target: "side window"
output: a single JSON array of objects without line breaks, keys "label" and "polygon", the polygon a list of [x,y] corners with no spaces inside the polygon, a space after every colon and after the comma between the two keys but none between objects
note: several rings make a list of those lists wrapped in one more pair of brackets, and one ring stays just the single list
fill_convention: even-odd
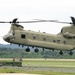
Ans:
[{"label": "side window", "polygon": [[60,43],[60,40],[57,40],[57,43]]},{"label": "side window", "polygon": [[53,42],[56,42],[54,39]]},{"label": "side window", "polygon": [[43,38],[43,41],[46,41],[46,38]]},{"label": "side window", "polygon": [[21,38],[25,39],[26,35],[25,34],[21,34]]},{"label": "side window", "polygon": [[36,38],[36,36],[33,36],[34,41]]},{"label": "side window", "polygon": [[66,44],[66,41],[63,41],[64,44]]}]

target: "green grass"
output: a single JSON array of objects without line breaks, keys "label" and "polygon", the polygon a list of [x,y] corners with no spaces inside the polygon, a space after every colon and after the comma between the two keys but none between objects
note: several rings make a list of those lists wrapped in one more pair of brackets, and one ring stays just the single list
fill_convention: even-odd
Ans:
[{"label": "green grass", "polygon": [[[36,67],[34,66],[39,67],[43,67],[43,68],[47,67],[58,68],[56,67],[61,68],[68,68],[66,67],[71,68],[75,68],[75,61],[73,60],[74,61],[70,60],[72,61],[68,60],[69,61],[65,60],[66,61],[60,60],[52,60],[38,59],[39,60],[32,59],[28,60],[30,59],[25,59],[24,61],[23,59],[22,65],[25,66],[30,66],[28,67],[32,66]],[[22,69],[24,70],[20,69],[19,70],[20,66],[19,68],[13,67],[0,67],[0,73],[24,73],[37,74],[50,75],[75,75],[75,73],[70,73],[66,72],[68,73],[63,72],[59,72],[45,71],[40,71],[32,70],[28,70]],[[6,61],[10,62],[13,60],[0,60],[1,61]]]},{"label": "green grass", "polygon": [[23,65],[28,66],[35,66],[40,67],[38,66],[43,67],[75,67],[75,61],[65,61],[67,60],[63,61],[64,60],[60,61],[50,60],[24,60],[23,63]]},{"label": "green grass", "polygon": [[44,71],[31,71],[19,70],[11,69],[5,68],[1,68],[0,71],[0,73],[24,73],[33,74],[37,74],[50,75],[75,75],[75,73],[68,73],[60,72],[56,72]]}]

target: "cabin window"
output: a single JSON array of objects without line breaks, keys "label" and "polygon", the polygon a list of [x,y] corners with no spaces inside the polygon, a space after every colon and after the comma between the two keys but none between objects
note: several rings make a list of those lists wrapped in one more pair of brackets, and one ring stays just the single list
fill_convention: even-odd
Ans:
[{"label": "cabin window", "polygon": [[60,41],[61,40],[57,40],[58,44]]},{"label": "cabin window", "polygon": [[46,41],[46,38],[43,38],[44,41]]},{"label": "cabin window", "polygon": [[66,41],[63,41],[64,44],[66,44]]},{"label": "cabin window", "polygon": [[54,39],[53,42],[56,42]]},{"label": "cabin window", "polygon": [[36,36],[33,36],[33,39],[36,39]]},{"label": "cabin window", "polygon": [[21,34],[21,38],[25,39],[26,35],[25,34]]}]

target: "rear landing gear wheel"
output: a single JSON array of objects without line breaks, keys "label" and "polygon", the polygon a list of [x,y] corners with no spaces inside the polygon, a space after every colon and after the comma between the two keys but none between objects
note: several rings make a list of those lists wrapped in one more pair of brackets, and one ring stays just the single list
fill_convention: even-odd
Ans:
[{"label": "rear landing gear wheel", "polygon": [[69,55],[73,55],[73,52],[71,51],[70,50]]},{"label": "rear landing gear wheel", "polygon": [[61,55],[63,55],[63,52],[61,51],[58,53]]}]

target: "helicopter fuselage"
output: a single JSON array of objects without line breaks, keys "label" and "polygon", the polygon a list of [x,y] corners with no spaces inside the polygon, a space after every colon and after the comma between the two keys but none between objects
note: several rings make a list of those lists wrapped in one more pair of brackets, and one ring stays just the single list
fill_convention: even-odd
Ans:
[{"label": "helicopter fuselage", "polygon": [[17,26],[17,28],[15,27],[11,28],[11,32],[10,30],[9,33],[3,37],[4,40],[10,43],[19,44],[17,45],[28,46],[37,47],[49,49],[55,50],[53,49],[60,50],[73,50],[75,47],[75,38],[74,37],[72,38],[70,37],[68,38],[63,35],[61,34],[63,34],[65,33],[66,32],[63,33],[63,32],[56,35],[54,34],[50,34],[43,32],[44,33],[40,32],[36,32],[29,30],[25,30],[21,29],[22,27]]}]

